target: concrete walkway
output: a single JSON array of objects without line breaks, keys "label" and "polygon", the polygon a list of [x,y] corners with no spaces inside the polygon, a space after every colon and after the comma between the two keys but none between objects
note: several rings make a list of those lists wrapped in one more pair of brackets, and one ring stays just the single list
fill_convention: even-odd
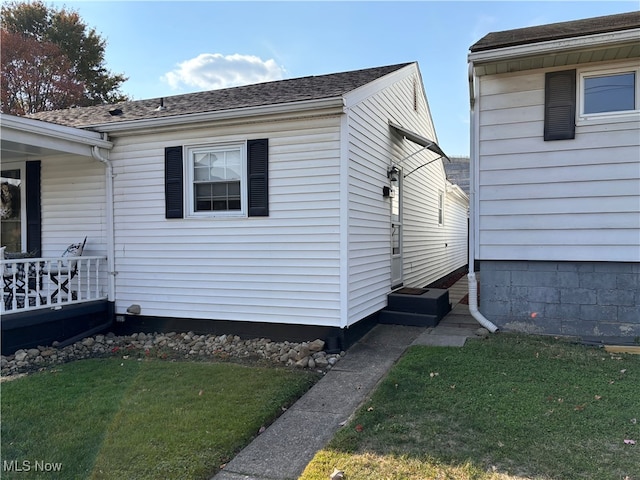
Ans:
[{"label": "concrete walkway", "polygon": [[468,313],[467,306],[457,303],[466,293],[466,276],[450,289],[450,300],[455,308],[435,328],[413,327],[393,325],[377,325],[356,344],[349,349],[347,355],[299,400],[231,461],[212,480],[296,480],[314,455],[330,441],[336,432],[355,412],[368,397],[393,365],[410,345],[462,346],[467,338],[474,335],[479,326]]}]

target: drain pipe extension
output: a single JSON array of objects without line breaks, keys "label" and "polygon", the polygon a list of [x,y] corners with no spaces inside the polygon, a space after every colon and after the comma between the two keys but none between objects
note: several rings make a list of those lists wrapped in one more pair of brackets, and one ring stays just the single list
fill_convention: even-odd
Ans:
[{"label": "drain pipe extension", "polygon": [[477,137],[476,126],[475,102],[476,100],[473,62],[469,62],[469,81],[470,107],[470,171],[470,188],[469,203],[470,207],[469,224],[469,253],[468,257],[469,271],[468,277],[469,311],[473,318],[485,328],[492,333],[498,332],[498,327],[486,318],[478,309],[478,302],[477,281],[475,271],[475,250],[476,206],[476,186],[477,170],[479,165],[476,141]]},{"label": "drain pipe extension", "polygon": [[115,302],[115,254],[114,231],[114,205],[113,182],[113,168],[110,161],[100,153],[99,147],[93,145],[91,153],[94,159],[102,163],[106,168],[106,200],[107,254],[108,278],[108,298],[109,302]]}]

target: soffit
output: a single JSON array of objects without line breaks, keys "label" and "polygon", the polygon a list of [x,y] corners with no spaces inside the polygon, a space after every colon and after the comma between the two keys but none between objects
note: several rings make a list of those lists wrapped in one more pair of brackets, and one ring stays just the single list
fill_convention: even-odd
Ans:
[{"label": "soffit", "polygon": [[483,62],[474,62],[475,72],[477,76],[516,72],[535,69],[551,68],[575,65],[633,59],[640,58],[640,42],[630,42],[626,44],[608,46],[604,48],[592,48],[576,49],[527,55],[520,58],[510,58],[500,59]]},{"label": "soffit", "polygon": [[526,44],[473,52],[469,54],[469,61],[473,64],[476,76],[489,75],[522,71],[534,69],[551,68],[594,63],[619,61],[640,58],[640,29],[636,28],[624,31],[598,34],[581,37]]}]

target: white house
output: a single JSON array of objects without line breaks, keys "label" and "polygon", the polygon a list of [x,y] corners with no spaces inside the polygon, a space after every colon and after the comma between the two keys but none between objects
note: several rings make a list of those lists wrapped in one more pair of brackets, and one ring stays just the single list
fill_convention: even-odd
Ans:
[{"label": "white house", "polygon": [[[416,62],[342,73],[302,78],[155,99],[40,113],[29,118],[2,116],[2,173],[38,171],[26,182],[23,195],[30,197],[39,186],[38,200],[22,211],[22,251],[35,251],[43,257],[56,257],[71,242],[88,236],[85,253],[106,259],[104,295],[108,297],[117,326],[123,331],[160,330],[228,331],[293,338],[338,337],[345,345],[360,327],[375,322],[377,313],[387,305],[387,295],[399,286],[422,287],[467,264],[467,195],[445,178],[443,159]],[[50,309],[48,303],[37,301],[31,308]]]},{"label": "white house", "polygon": [[640,328],[640,11],[631,13],[490,33],[471,47],[469,56],[472,121],[471,169],[471,262],[480,261],[480,311],[485,319],[504,329],[598,337],[638,337]]}]

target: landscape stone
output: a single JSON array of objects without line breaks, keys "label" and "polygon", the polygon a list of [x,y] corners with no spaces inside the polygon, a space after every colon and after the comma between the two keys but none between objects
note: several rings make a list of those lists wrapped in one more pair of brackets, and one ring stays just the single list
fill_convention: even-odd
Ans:
[{"label": "landscape stone", "polygon": [[266,361],[275,365],[309,369],[324,373],[339,361],[341,354],[328,354],[324,351],[313,351],[325,343],[318,339],[308,343],[275,342],[265,338],[243,339],[235,335],[197,335],[192,332],[186,333],[136,333],[126,336],[117,336],[111,332],[103,334],[85,338],[73,344],[62,347],[57,341],[49,347],[45,346],[29,349],[21,349],[9,356],[3,356],[0,364],[2,377],[42,370],[50,366],[81,359],[113,356],[125,358],[141,359],[151,357],[172,359],[177,358],[193,358],[199,361],[213,358]]},{"label": "landscape stone", "polygon": [[28,349],[27,352],[29,358],[33,358],[34,359],[38,357],[40,353],[40,350],[36,348],[31,348],[33,349]]},{"label": "landscape stone", "polygon": [[312,352],[319,352],[323,350],[325,345],[325,342],[320,339],[315,340],[309,344],[309,350]]},{"label": "landscape stone", "polygon": [[18,350],[15,354],[15,360],[16,362],[20,362],[24,361],[27,357],[28,356],[27,352],[21,349],[22,350]]}]

